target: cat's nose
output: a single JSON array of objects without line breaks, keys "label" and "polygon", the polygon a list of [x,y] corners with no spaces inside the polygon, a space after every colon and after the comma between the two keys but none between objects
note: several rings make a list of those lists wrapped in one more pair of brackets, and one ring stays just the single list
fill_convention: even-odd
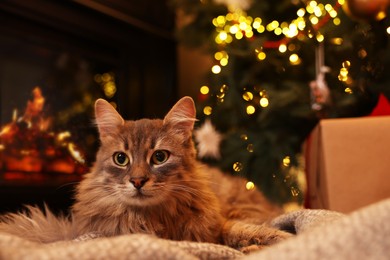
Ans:
[{"label": "cat's nose", "polygon": [[139,189],[144,186],[144,184],[150,179],[146,177],[132,177],[131,176],[130,181],[136,189]]}]

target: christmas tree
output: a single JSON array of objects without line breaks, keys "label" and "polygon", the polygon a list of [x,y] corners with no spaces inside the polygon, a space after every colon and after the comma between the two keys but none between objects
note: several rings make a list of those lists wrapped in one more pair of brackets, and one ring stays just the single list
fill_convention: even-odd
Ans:
[{"label": "christmas tree", "polygon": [[202,0],[176,0],[173,5],[190,20],[178,32],[178,40],[185,45],[204,49],[213,57],[214,63],[208,79],[200,89],[198,104],[200,124],[204,123],[203,129],[216,129],[216,134],[210,136],[219,147],[210,153],[200,151],[200,155],[208,162],[234,174],[244,176],[250,180],[247,185],[248,190],[257,185],[271,199],[279,203],[302,202],[304,186],[300,180],[303,171],[302,145],[314,126],[323,118],[350,117],[366,115],[374,108],[380,94],[390,98],[390,77],[383,72],[389,67],[390,55],[387,42],[390,32],[387,0],[363,1],[356,0],[322,1],[309,1],[287,0],[280,1]]}]

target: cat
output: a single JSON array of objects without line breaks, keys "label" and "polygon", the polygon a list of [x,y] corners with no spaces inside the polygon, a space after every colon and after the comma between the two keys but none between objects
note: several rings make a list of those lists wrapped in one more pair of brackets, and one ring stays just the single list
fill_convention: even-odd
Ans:
[{"label": "cat", "polygon": [[272,204],[257,189],[249,190],[245,188],[246,179],[225,174],[219,170],[203,164],[196,159],[196,151],[192,137],[196,116],[194,100],[189,97],[183,97],[171,109],[163,119],[142,119],[134,121],[126,120],[105,100],[99,98],[95,104],[95,117],[101,143],[93,167],[76,188],[75,200],[70,218],[63,216],[55,217],[47,208],[43,211],[31,206],[28,213],[13,213],[3,216],[0,220],[0,231],[16,234],[30,240],[46,243],[62,240],[70,240],[84,234],[95,232],[103,236],[112,236],[131,233],[145,233],[172,240],[184,240],[224,244],[245,252],[259,249],[290,237],[291,234],[271,227],[266,224],[272,218],[282,213],[280,208]]}]

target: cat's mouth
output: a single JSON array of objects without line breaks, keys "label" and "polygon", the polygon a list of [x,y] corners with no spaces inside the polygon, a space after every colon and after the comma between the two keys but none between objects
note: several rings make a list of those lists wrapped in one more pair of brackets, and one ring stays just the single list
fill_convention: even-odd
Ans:
[{"label": "cat's mouth", "polygon": [[142,190],[137,190],[133,196],[133,198],[141,199],[145,199],[153,197],[152,196],[152,195],[144,193],[146,192]]}]

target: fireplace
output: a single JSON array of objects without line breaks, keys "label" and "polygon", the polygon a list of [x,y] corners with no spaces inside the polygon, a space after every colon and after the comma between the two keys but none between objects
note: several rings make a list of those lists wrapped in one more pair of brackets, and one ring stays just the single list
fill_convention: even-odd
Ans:
[{"label": "fireplace", "polygon": [[[96,130],[93,124],[93,103],[98,98],[103,98],[109,101],[127,118],[155,117],[163,115],[176,99],[175,80],[175,43],[172,37],[173,17],[164,0],[158,3],[147,1],[140,4],[136,1],[79,1],[71,2],[39,0],[33,3],[29,1],[1,1],[0,6],[0,202],[0,212],[19,210],[23,204],[37,204],[41,206],[44,200],[54,210],[66,211],[72,202],[74,186],[88,170],[93,163],[94,157],[99,144]],[[159,13],[161,20],[156,19]]]}]

